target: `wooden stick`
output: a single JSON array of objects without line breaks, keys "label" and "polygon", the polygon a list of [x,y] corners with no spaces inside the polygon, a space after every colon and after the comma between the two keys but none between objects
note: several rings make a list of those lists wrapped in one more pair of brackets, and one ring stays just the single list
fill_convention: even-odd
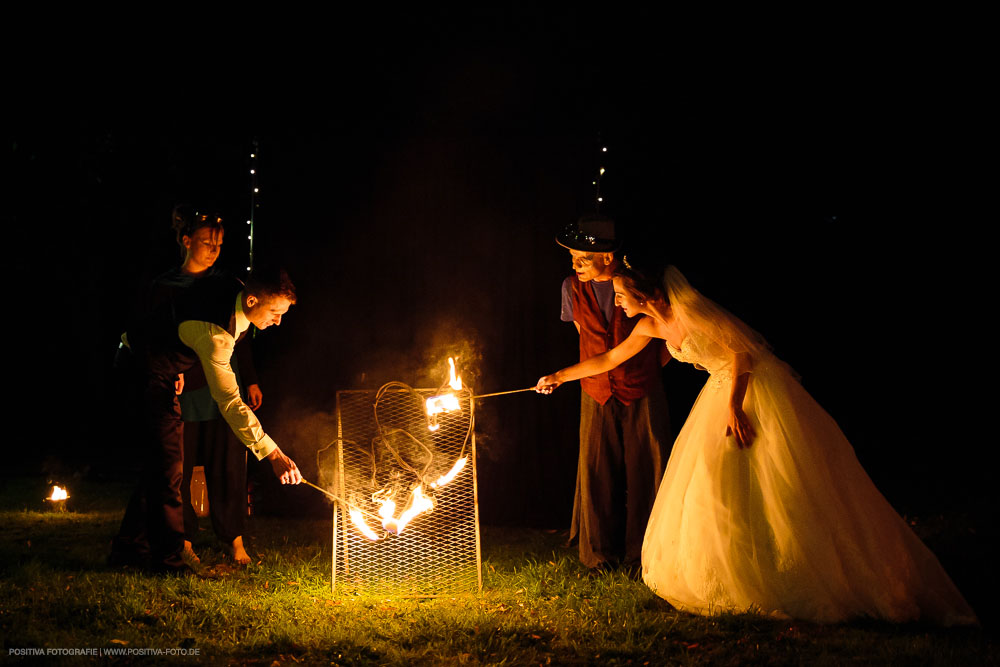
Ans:
[{"label": "wooden stick", "polygon": [[303,478],[302,482],[326,495],[332,499],[338,501],[342,500],[337,496],[314,484]]},{"label": "wooden stick", "polygon": [[484,394],[479,395],[475,395],[470,398],[475,399],[518,393],[529,391],[534,391],[536,388],[536,386],[532,386],[527,388],[515,390],[506,391]]}]

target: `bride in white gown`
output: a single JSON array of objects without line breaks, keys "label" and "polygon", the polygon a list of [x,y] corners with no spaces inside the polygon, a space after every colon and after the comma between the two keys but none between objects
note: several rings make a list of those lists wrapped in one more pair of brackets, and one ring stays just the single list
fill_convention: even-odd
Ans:
[{"label": "bride in white gown", "polygon": [[864,615],[898,622],[920,620],[947,625],[978,623],[975,615],[934,556],[881,495],[858,462],[853,449],[833,419],[803,389],[789,367],[775,357],[758,333],[692,288],[676,268],[668,268],[662,290],[632,270],[622,269],[614,279],[616,302],[631,317],[643,315],[630,337],[615,349],[540,379],[536,389],[547,394],[561,383],[610,370],[643,349],[651,338],[663,339],[672,356],[711,373],[674,444],[647,527],[642,553],[642,577],[649,588],[679,609],[704,615],[744,611],[829,623]]}]

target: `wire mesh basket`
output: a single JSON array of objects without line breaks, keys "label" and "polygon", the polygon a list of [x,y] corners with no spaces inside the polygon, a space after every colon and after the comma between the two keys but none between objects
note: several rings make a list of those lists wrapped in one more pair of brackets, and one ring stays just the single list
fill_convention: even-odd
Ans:
[{"label": "wire mesh basket", "polygon": [[[482,583],[476,475],[472,393],[467,389],[454,392],[459,407],[428,418],[425,401],[440,392],[432,389],[413,389],[402,386],[377,392],[352,390],[337,392],[338,456],[335,474],[337,495],[348,502],[339,502],[333,516],[333,588],[345,592],[400,596],[437,596],[479,592]],[[415,494],[427,498],[433,507],[416,515],[400,531],[395,523],[414,502]],[[393,496],[399,508],[388,521],[377,515],[385,498]],[[441,480],[456,468],[460,468],[451,480],[440,485]],[[359,517],[368,531],[359,526]]]}]

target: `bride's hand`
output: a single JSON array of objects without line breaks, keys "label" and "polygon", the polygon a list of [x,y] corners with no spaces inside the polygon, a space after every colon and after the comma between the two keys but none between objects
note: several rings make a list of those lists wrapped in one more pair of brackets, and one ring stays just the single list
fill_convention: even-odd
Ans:
[{"label": "bride's hand", "polygon": [[749,418],[740,406],[731,406],[729,420],[726,433],[727,436],[734,435],[738,446],[741,449],[750,447],[756,435],[751,422]]},{"label": "bride's hand", "polygon": [[551,394],[553,390],[562,384],[562,382],[556,379],[556,374],[544,376],[538,380],[535,390],[538,393],[547,394]]}]

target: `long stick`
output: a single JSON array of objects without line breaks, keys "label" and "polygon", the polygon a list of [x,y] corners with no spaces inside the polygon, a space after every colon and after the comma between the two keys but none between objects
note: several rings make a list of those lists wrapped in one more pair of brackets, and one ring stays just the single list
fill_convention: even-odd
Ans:
[{"label": "long stick", "polygon": [[515,390],[506,391],[484,394],[471,396],[473,397],[470,398],[475,399],[511,394],[535,390],[537,386],[532,386],[527,388]]},{"label": "long stick", "polygon": [[350,508],[358,510],[359,512],[377,520],[381,521],[382,517],[368,511],[362,509],[338,496],[335,495],[312,483],[307,480],[303,479],[302,483],[306,484],[311,487],[319,491],[333,500],[345,504]]}]

